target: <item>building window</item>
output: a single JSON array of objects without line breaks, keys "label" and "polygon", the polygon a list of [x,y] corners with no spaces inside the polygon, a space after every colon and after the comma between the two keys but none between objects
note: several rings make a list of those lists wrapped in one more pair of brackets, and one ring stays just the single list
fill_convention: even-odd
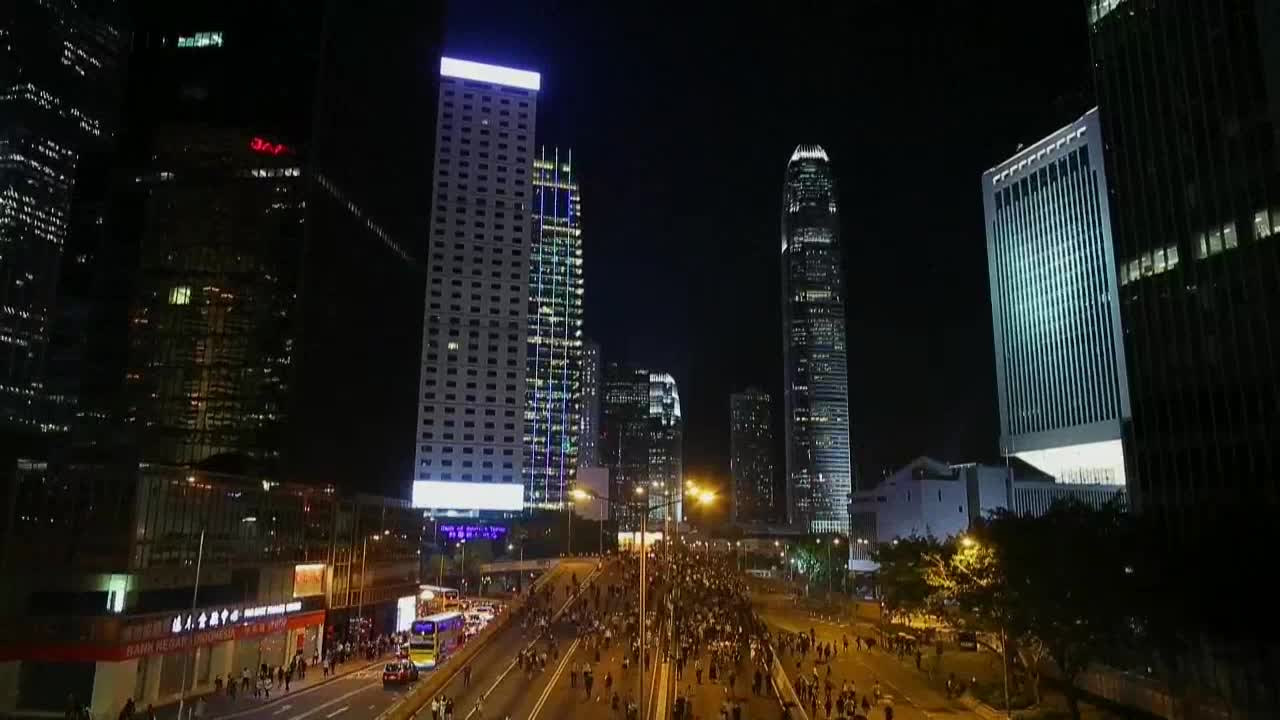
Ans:
[{"label": "building window", "polygon": [[188,286],[178,286],[171,288],[169,295],[169,305],[188,305],[190,302],[191,288]]}]

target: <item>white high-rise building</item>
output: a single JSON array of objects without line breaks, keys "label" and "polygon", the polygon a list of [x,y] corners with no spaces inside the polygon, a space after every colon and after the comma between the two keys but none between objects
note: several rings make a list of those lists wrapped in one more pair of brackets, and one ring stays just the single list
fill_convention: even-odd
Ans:
[{"label": "white high-rise building", "polygon": [[[1118,285],[1098,114],[1096,109],[982,174],[994,332],[1002,453],[1018,457],[1065,483],[1123,485],[1125,480],[1121,425],[1130,417],[1126,364],[1118,306]],[[1157,273],[1167,269],[1162,256]],[[1176,251],[1168,262],[1178,263]]]},{"label": "white high-rise building", "polygon": [[444,57],[442,61],[435,158],[420,392],[413,493],[413,505],[443,511],[521,511],[525,505],[522,479],[529,268],[536,104],[540,81],[539,73]]}]

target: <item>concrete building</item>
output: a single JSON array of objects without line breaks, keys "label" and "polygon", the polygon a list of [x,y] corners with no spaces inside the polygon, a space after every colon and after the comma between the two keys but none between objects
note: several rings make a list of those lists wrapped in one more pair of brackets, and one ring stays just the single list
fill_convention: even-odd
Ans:
[{"label": "concrete building", "polygon": [[1065,483],[1125,484],[1125,467],[1121,436],[1130,413],[1125,351],[1122,340],[1115,257],[1099,116],[1095,109],[984,173],[982,179],[995,350],[1002,453],[1023,459]]},{"label": "concrete building", "polygon": [[[601,447],[604,463],[609,472],[611,496],[615,498],[636,498],[636,488],[643,488],[656,504],[656,494],[680,492],[683,486],[682,464],[683,442],[683,425],[678,391],[674,379],[668,374],[610,363],[607,367],[603,391],[603,417]],[[628,503],[611,508],[613,519],[618,522],[620,531],[636,530],[640,527],[639,504]],[[649,519],[651,524],[670,518],[681,519],[681,504],[677,502],[671,510],[651,513]]]},{"label": "concrete building", "polygon": [[579,384],[580,428],[578,443],[578,468],[600,465],[601,460],[599,446],[601,415],[601,391],[603,379],[603,370],[601,350],[599,343],[587,339],[582,347]]},{"label": "concrete building", "polygon": [[525,505],[522,461],[524,453],[529,292],[536,103],[540,80],[538,73],[446,57],[441,59],[431,239],[423,343],[413,502],[418,507],[467,513],[523,511]]},{"label": "concrete building", "polygon": [[1116,500],[1125,501],[1124,487],[1107,484],[1057,483],[1051,477],[1021,461],[1013,460],[1008,465],[950,464],[921,456],[885,478],[873,489],[854,492],[849,505],[850,521],[850,569],[863,572],[876,569],[871,557],[876,545],[907,537],[932,537],[942,540],[966,532],[974,523],[998,510],[1008,509],[1019,514],[1041,515],[1058,499],[1072,499],[1097,506]]}]

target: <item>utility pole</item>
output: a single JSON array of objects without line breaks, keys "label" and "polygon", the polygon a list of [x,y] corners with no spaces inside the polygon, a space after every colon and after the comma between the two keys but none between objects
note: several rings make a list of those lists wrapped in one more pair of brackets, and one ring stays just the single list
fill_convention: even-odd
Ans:
[{"label": "utility pole", "polygon": [[[202,563],[205,529],[202,528],[199,537],[198,551],[194,584],[191,606],[191,617],[194,618],[197,607],[199,586]],[[191,651],[189,663],[184,659],[178,711],[178,720],[182,720],[188,677],[188,667],[194,665],[195,644],[192,629],[191,642]]]}]

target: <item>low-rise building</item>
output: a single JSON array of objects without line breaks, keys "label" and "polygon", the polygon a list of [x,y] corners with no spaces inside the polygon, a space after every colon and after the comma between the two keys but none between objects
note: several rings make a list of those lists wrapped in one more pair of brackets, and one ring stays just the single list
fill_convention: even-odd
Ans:
[{"label": "low-rise building", "polygon": [[1060,483],[1037,469],[1015,458],[1004,465],[989,465],[977,463],[951,464],[925,457],[919,457],[882,480],[875,488],[852,493],[849,507],[851,532],[850,570],[865,572],[876,569],[872,556],[877,545],[912,536],[944,539],[966,532],[974,523],[998,510],[1008,509],[1019,514],[1041,515],[1058,499],[1072,499],[1097,506],[1125,497],[1124,487],[1107,484]]},{"label": "low-rise building", "polygon": [[286,666],[299,657],[310,663],[336,641],[351,638],[356,627],[378,634],[395,630],[398,600],[417,596],[423,517],[404,500],[366,496],[340,496],[333,488],[281,483],[168,466],[53,465],[21,463],[6,508],[5,537],[0,539],[0,691],[0,715],[63,713],[71,696],[98,717],[115,717],[130,697],[141,708],[212,690],[216,679],[240,675],[244,669]]}]

